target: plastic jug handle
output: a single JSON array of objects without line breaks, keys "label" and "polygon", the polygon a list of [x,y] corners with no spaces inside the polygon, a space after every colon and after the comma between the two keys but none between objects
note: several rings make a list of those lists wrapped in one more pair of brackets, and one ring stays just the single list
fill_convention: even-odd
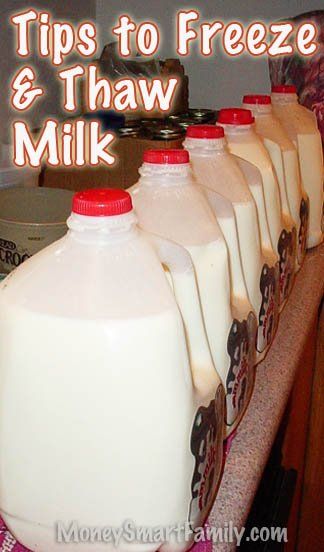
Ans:
[{"label": "plastic jug handle", "polygon": [[184,247],[154,234],[145,232],[151,243],[156,251],[161,263],[165,265],[169,270],[172,280],[174,294],[181,313],[184,324],[186,334],[193,384],[195,388],[200,394],[209,395],[213,389],[217,389],[221,382],[214,365],[209,346],[204,325],[194,266],[190,255]]},{"label": "plastic jug handle", "polygon": [[[265,205],[265,201],[261,174],[258,168],[249,162],[235,155],[235,158],[247,182],[257,207],[259,218],[259,238],[262,248],[272,252],[272,257],[277,257],[272,246],[268,221]],[[256,193],[256,186],[261,190],[261,197],[258,197]]]},{"label": "plastic jug handle", "polygon": [[[232,300],[235,305],[236,297],[240,298],[244,298],[247,303],[249,301],[246,286],[243,270],[240,250],[239,246],[237,224],[234,209],[232,203],[225,197],[206,186],[201,186],[202,189],[210,204],[217,219],[219,225],[226,241],[228,237],[232,237],[232,253],[229,257],[229,262],[231,279],[232,295]],[[232,224],[231,228],[224,225],[224,219],[230,219]]]}]

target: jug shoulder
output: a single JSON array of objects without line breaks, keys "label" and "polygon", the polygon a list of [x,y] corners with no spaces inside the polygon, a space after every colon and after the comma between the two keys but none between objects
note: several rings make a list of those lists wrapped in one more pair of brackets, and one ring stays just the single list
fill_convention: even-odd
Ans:
[{"label": "jug shoulder", "polygon": [[116,318],[144,316],[172,308],[176,309],[176,303],[160,262],[154,250],[139,232],[133,238],[122,243],[108,244],[103,242],[85,244],[77,242],[68,235],[56,242],[27,261],[9,275],[2,284],[0,291],[3,301],[7,298],[14,304],[31,310],[63,316],[83,318]]},{"label": "jug shoulder", "polygon": [[200,188],[196,183],[191,185],[157,189],[144,188],[139,188],[133,198],[136,211],[139,218],[140,225],[147,231],[156,233],[185,247],[189,245],[202,245],[219,240],[223,239],[222,234],[216,219],[210,207],[206,198]]}]

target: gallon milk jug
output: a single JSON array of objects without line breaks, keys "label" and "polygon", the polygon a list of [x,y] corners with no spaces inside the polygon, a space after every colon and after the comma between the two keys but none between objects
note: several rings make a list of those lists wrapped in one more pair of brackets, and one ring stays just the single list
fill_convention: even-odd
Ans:
[{"label": "gallon milk jug", "polygon": [[322,242],[323,238],[322,219],[323,211],[323,155],[321,137],[318,129],[315,115],[306,108],[299,104],[295,86],[289,85],[272,86],[272,103],[275,116],[278,118],[298,150],[301,176],[303,185],[309,198],[309,223],[307,243],[308,248],[314,247]]},{"label": "gallon milk jug", "polygon": [[262,176],[266,210],[272,245],[278,256],[280,277],[280,309],[284,307],[293,284],[295,269],[295,250],[293,228],[284,218],[282,214],[279,187],[270,157],[261,139],[256,133],[254,127],[254,119],[250,110],[239,108],[229,108],[220,110],[218,123],[224,127],[230,151],[255,165],[260,171]]},{"label": "gallon milk jug", "polygon": [[264,357],[274,338],[279,322],[279,264],[278,257],[272,246],[269,227],[267,218],[262,176],[258,168],[251,163],[239,157],[234,155],[236,161],[245,177],[254,200],[257,209],[260,234],[261,246],[262,255],[265,261],[260,282],[260,289],[262,297],[262,305],[260,310],[258,324],[264,329],[258,333],[258,351],[263,351]]},{"label": "gallon milk jug", "polygon": [[[139,537],[138,528],[168,527],[189,522],[195,527],[203,524],[213,503],[221,469],[224,431],[224,392],[212,361],[202,319],[193,265],[187,251],[160,238],[148,237],[138,229],[130,196],[126,191],[101,189],[81,192],[75,195],[67,235],[33,257],[9,275],[0,285],[0,367],[1,373],[0,478],[0,514],[16,539],[32,551],[55,552],[65,550],[64,542],[70,542],[66,550],[121,551],[147,552],[185,550],[192,544],[172,533],[162,532],[153,545]],[[121,529],[121,538],[115,549],[114,542],[103,544],[103,530],[108,527]],[[80,548],[80,541],[86,533],[82,528],[96,528],[96,541]],[[170,270],[175,297],[164,272],[163,264]],[[189,348],[188,352],[182,318],[185,324]]]},{"label": "gallon milk jug", "polygon": [[250,109],[255,119],[255,126],[256,132],[260,135],[273,163],[279,184],[282,209],[284,214],[285,219],[291,223],[291,216],[295,225],[296,239],[296,272],[300,268],[305,255],[308,224],[308,216],[309,210],[308,197],[302,185],[300,175],[298,156],[296,148],[281,124],[278,118],[274,115],[271,103],[271,97],[268,95],[246,95],[243,99],[243,107]]},{"label": "gallon milk jug", "polygon": [[231,285],[226,244],[221,231],[205,196],[193,180],[187,150],[149,150],[144,153],[144,162],[140,170],[140,180],[131,190],[140,226],[146,230],[162,236],[184,246],[190,254],[195,268],[202,307],[209,342],[215,365],[224,385],[226,394],[226,435],[234,431],[242,417],[251,395],[254,381],[254,337],[255,327],[253,313],[248,309],[240,310],[231,308]]},{"label": "gallon milk jug", "polygon": [[[239,166],[236,158],[228,150],[222,127],[213,125],[197,125],[188,128],[184,146],[190,153],[190,159],[196,179],[206,192],[216,215],[228,245],[229,253],[234,249],[229,245],[238,237],[239,247],[239,253],[242,262],[244,277],[250,300],[257,315],[258,325],[256,342],[257,362],[263,359],[273,339],[276,327],[271,317],[267,316],[264,308],[268,300],[269,290],[263,287],[264,274],[269,272],[269,263],[275,266],[276,262],[272,250],[270,258],[262,252],[260,234],[256,204],[243,173]],[[271,268],[270,272],[273,280],[271,288],[275,296],[276,280],[275,268]],[[221,216],[225,209],[229,213],[229,217]],[[226,233],[225,221],[226,219],[228,231]],[[217,193],[213,198],[212,190]]]}]

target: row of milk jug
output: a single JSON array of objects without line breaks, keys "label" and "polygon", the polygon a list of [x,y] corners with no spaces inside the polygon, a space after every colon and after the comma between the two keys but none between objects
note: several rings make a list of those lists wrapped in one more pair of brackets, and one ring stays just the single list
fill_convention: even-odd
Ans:
[{"label": "row of milk jug", "polygon": [[[273,340],[279,316],[292,287],[296,270],[300,268],[306,249],[321,242],[322,188],[323,171],[319,138],[312,115],[299,106],[291,89],[273,91],[274,117],[269,96],[244,96],[244,109],[221,109],[217,125],[189,127],[183,150],[152,150],[145,152],[139,181],[130,191],[101,189],[78,192],[74,197],[68,234],[24,263],[4,280],[0,287],[0,361],[1,379],[0,472],[0,513],[16,539],[34,552],[54,552],[63,549],[55,534],[59,520],[67,530],[75,520],[83,527],[122,527],[128,519],[137,527],[165,527],[154,544],[124,533],[117,547],[120,552],[184,551],[191,547],[193,535],[171,531],[176,524],[202,527],[213,504],[221,478],[224,439],[234,434],[253,392],[255,365],[263,359]],[[97,542],[90,547],[95,552],[116,550],[113,543]],[[80,543],[70,543],[62,547],[73,552],[80,550]]]}]

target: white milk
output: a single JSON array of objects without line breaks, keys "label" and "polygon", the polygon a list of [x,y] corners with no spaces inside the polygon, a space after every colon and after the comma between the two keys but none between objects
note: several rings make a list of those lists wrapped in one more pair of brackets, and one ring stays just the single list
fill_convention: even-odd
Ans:
[{"label": "white milk", "polygon": [[[154,153],[146,152],[140,172],[140,180],[132,189],[134,204],[139,220],[140,226],[146,230],[162,236],[182,245],[189,251],[195,268],[202,307],[209,343],[216,368],[225,387],[227,412],[226,421],[228,435],[236,428],[244,413],[253,389],[255,352],[253,343],[255,329],[253,313],[247,302],[240,305],[231,292],[231,282],[227,249],[222,233],[205,197],[197,185],[193,182],[188,153],[183,150],[164,150]],[[176,160],[177,155],[181,156],[182,162]],[[232,308],[231,303],[236,304],[237,308]],[[160,153],[161,161],[156,159]]]},{"label": "white milk", "polygon": [[309,197],[309,224],[307,242],[307,247],[311,248],[321,243],[323,239],[322,223],[323,209],[323,155],[321,137],[317,125],[316,118],[312,112],[299,104],[295,86],[274,86],[272,96],[271,94],[273,108],[275,116],[279,119],[298,151],[301,176],[303,185]]},{"label": "white milk", "polygon": [[[249,298],[257,315],[258,323],[258,336],[256,344],[258,362],[263,359],[272,341],[276,327],[273,325],[268,343],[263,336],[268,334],[268,329],[263,326],[269,319],[262,316],[264,305],[264,298],[260,289],[263,271],[267,261],[276,263],[273,253],[270,261],[265,247],[265,256],[262,249],[256,204],[243,173],[235,157],[229,153],[224,136],[222,128],[208,125],[197,126],[188,128],[185,146],[189,152],[194,174],[199,184],[203,187],[220,225],[228,246],[232,268],[231,273],[235,273],[237,290],[234,295],[243,297],[247,287]],[[241,275],[241,262],[244,274]],[[274,287],[276,283],[274,278]]]},{"label": "white milk", "polygon": [[280,197],[279,186],[270,157],[260,138],[254,130],[254,120],[249,110],[234,108],[234,109],[221,109],[218,121],[224,128],[230,151],[234,154],[254,164],[259,170],[262,176],[266,210],[272,245],[278,255],[280,276],[280,310],[285,305],[293,284],[295,268],[295,238],[293,229],[283,215]]},{"label": "white milk", "polygon": [[[202,322],[194,272],[189,253],[178,246],[150,237],[155,248],[137,228],[128,193],[121,191],[93,190],[77,194],[73,214],[68,221],[69,231],[65,237],[37,254],[8,276],[0,286],[0,369],[1,373],[0,478],[0,511],[2,517],[16,538],[26,547],[35,552],[49,552],[90,550],[89,543],[64,545],[56,542],[55,523],[61,521],[66,530],[75,519],[81,527],[121,527],[127,519],[144,527],[168,526],[189,521],[195,526],[203,523],[213,503],[221,471],[223,443],[224,392],[212,362]],[[119,545],[97,543],[90,545],[93,551],[185,551],[191,544],[187,542],[128,543],[122,538]],[[170,268],[175,290],[191,290],[191,306],[181,294],[177,298],[186,329],[190,352],[187,347],[182,318],[159,259]],[[102,215],[101,207],[107,206],[120,214]]]},{"label": "white milk", "polygon": [[268,151],[275,169],[279,185],[282,210],[286,225],[291,227],[295,226],[296,268],[297,272],[300,268],[306,252],[306,241],[308,222],[308,197],[301,183],[297,150],[285,131],[278,118],[274,116],[271,104],[271,97],[266,95],[248,95],[243,97],[243,107],[251,110],[255,119],[255,125],[256,131],[261,137],[265,146]]}]

